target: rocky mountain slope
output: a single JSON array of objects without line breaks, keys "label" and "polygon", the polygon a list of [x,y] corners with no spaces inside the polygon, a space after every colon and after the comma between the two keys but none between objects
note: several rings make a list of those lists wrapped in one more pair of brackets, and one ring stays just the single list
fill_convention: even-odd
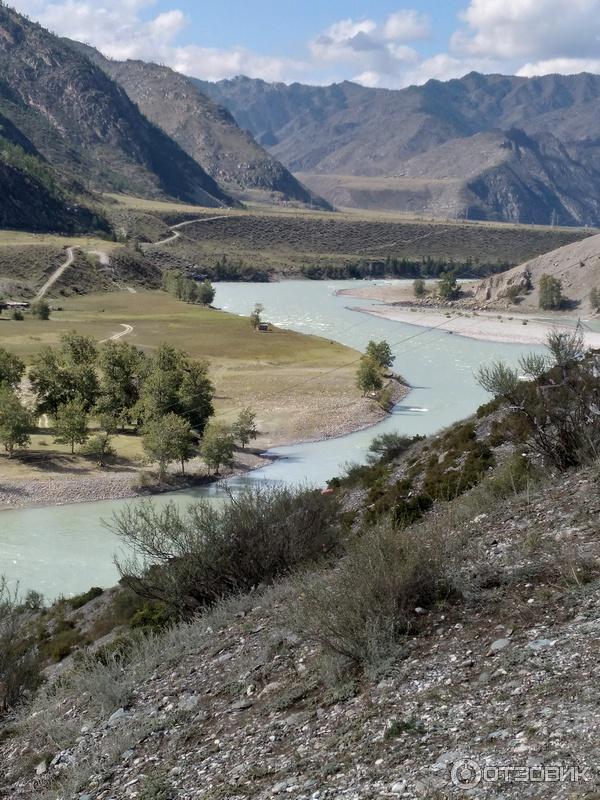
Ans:
[{"label": "rocky mountain slope", "polygon": [[0,6],[0,112],[53,168],[63,174],[67,180],[77,181],[88,190],[121,190],[153,197],[169,196],[190,202],[212,206],[231,204],[232,200],[205,171],[166,134],[147,120],[119,86],[74,48],[5,6]]},{"label": "rocky mountain slope", "polygon": [[255,141],[250,133],[238,127],[230,112],[202,93],[190,79],[166,67],[140,61],[119,62],[106,59],[97,50],[74,42],[77,47],[121,86],[146,117],[175,141],[220,184],[237,196],[273,202],[291,201],[328,209],[328,204],[305,187],[279,162]]},{"label": "rocky mountain slope", "polygon": [[[594,289],[600,288],[600,235],[595,235],[539,256],[521,265],[499,275],[488,278],[477,287],[475,294],[475,301],[496,304],[506,302],[506,293],[513,287],[520,287],[519,306],[523,308],[539,308],[539,286],[541,276],[545,274],[561,280],[563,293],[569,304],[580,312],[589,313],[593,310],[590,301],[590,292]],[[530,291],[526,290],[528,286],[532,287]]]},{"label": "rocky mountain slope", "polygon": [[[272,153],[318,191],[339,202],[446,216],[482,216],[486,218],[526,222],[551,221],[567,224],[598,224],[600,210],[598,140],[600,76],[585,74],[574,76],[548,76],[532,79],[472,73],[459,80],[435,81],[398,91],[366,88],[347,82],[327,87],[274,84],[242,77],[214,84],[200,82],[201,89],[229,108],[241,126],[248,128]],[[467,175],[457,169],[445,175],[447,155],[451,162],[468,164]],[[504,146],[504,159],[497,153],[490,164],[490,151]]]}]

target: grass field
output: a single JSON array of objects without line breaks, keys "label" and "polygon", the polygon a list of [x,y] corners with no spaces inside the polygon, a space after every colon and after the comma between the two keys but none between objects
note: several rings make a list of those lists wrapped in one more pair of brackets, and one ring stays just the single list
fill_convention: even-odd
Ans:
[{"label": "grass field", "polygon": [[[356,360],[359,354],[341,345],[319,338],[276,329],[266,333],[253,332],[248,319],[180,302],[164,292],[141,292],[135,294],[123,293],[96,294],[64,300],[64,311],[55,312],[47,323],[30,319],[20,322],[0,318],[0,344],[29,362],[42,345],[58,345],[61,334],[73,330],[92,336],[100,342],[122,330],[122,324],[133,325],[133,331],[124,340],[150,353],[165,341],[188,352],[193,358],[209,360],[211,377],[216,388],[216,407],[218,416],[231,423],[241,408],[248,406],[256,409],[261,437],[257,444],[262,447],[277,443],[320,436],[345,419],[352,420],[357,411],[357,404],[364,403],[355,385]],[[117,443],[117,451],[121,457],[139,455],[139,445],[132,447],[131,436]],[[17,469],[0,458],[2,474]],[[51,443],[51,435],[41,436]]]}]

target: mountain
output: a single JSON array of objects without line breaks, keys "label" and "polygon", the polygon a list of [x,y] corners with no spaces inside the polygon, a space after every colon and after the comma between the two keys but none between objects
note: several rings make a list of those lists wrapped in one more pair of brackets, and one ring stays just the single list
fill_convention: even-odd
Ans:
[{"label": "mountain", "polygon": [[590,292],[594,289],[600,289],[600,235],[596,235],[543,254],[525,263],[499,275],[488,278],[477,287],[474,298],[478,304],[505,305],[510,304],[507,292],[519,290],[519,307],[523,309],[539,309],[539,285],[542,274],[550,275],[561,281],[563,294],[568,306],[587,313],[595,311],[590,301]]},{"label": "mountain", "polygon": [[23,228],[33,231],[57,230],[68,233],[95,231],[108,233],[110,227],[106,220],[82,204],[70,188],[61,181],[61,177],[43,160],[33,146],[11,122],[0,114],[0,196],[2,200],[0,207],[0,228],[18,229]]},{"label": "mountain", "polygon": [[556,222],[567,225],[600,224],[600,76],[587,74],[528,78],[472,73],[460,79],[446,82],[434,81],[400,90],[373,89],[346,82],[326,87],[277,84],[241,77],[216,83],[197,82],[201,89],[230,110],[240,125],[249,129],[271,152],[313,188],[339,205],[376,207],[447,216],[461,216],[523,222]]},{"label": "mountain", "polygon": [[241,197],[275,201],[294,201],[322,208],[330,208],[327,203],[307,189],[278,161],[256,142],[250,133],[240,128],[229,111],[201,92],[192,80],[166,67],[151,63],[130,60],[123,62],[109,60],[93,48],[77,43],[72,43],[121,86],[146,117],[171,137],[212,177],[231,192]]},{"label": "mountain", "polygon": [[210,206],[230,205],[235,202],[187,153],[161,130],[146,119],[122,88],[75,48],[7,7],[0,5],[0,114],[11,123],[13,132],[31,145],[41,157],[68,180],[72,180],[93,191],[125,191],[151,197],[169,197]]}]

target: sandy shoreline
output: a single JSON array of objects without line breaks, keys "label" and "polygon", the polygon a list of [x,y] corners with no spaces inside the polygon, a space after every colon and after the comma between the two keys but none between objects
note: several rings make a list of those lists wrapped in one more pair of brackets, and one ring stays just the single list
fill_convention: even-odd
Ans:
[{"label": "sandy shoreline", "polygon": [[[391,305],[352,307],[354,311],[423,328],[433,328],[466,338],[486,341],[517,344],[536,345],[544,344],[548,333],[554,328],[567,328],[572,330],[572,326],[565,323],[558,316],[555,322],[549,322],[530,316],[484,312],[453,311],[446,308],[421,308],[413,306]],[[600,348],[600,333],[584,330],[586,346]]]},{"label": "sandy shoreline", "polygon": [[[51,507],[73,504],[143,497],[205,485],[215,481],[203,475],[195,474],[193,461],[188,468],[190,475],[160,489],[154,486],[149,489],[139,486],[136,480],[143,471],[111,471],[67,478],[62,477],[0,478],[0,511],[20,510],[28,508]],[[281,442],[273,443],[269,448],[295,445],[341,437],[374,426],[389,414],[373,400],[362,397],[340,409],[341,414],[339,422],[328,426],[318,437],[296,439],[287,443]],[[274,457],[250,451],[236,454],[240,460],[233,469],[223,474],[219,480],[252,471],[273,462]],[[394,382],[393,403],[398,403],[409,393],[410,388],[399,382]]]}]

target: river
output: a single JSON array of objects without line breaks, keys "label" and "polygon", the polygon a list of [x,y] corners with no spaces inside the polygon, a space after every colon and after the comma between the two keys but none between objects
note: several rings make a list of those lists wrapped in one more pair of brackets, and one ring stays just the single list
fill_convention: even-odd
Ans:
[{"label": "river", "polygon": [[[395,368],[414,388],[384,421],[366,430],[335,439],[274,449],[277,460],[265,467],[230,481],[235,486],[267,480],[321,485],[339,472],[345,463],[363,461],[369,444],[375,435],[387,431],[398,431],[409,435],[432,433],[473,412],[487,398],[474,380],[474,373],[480,365],[501,357],[512,364],[532,347],[479,341],[358,313],[350,309],[372,302],[336,295],[336,290],[358,285],[355,281],[287,281],[279,283],[263,284],[217,283],[216,305],[232,313],[248,315],[257,301],[265,307],[264,317],[277,326],[325,337],[364,351],[369,339],[388,339],[396,357]],[[50,599],[87,590],[91,585],[106,587],[114,584],[118,577],[112,559],[120,543],[102,522],[130,501],[106,501],[97,503],[8,511],[0,513],[0,570],[12,583],[19,582],[20,590],[36,589]],[[219,499],[223,493],[219,485],[206,488],[162,495],[153,500],[159,505],[175,500],[182,503],[203,496]]]}]

